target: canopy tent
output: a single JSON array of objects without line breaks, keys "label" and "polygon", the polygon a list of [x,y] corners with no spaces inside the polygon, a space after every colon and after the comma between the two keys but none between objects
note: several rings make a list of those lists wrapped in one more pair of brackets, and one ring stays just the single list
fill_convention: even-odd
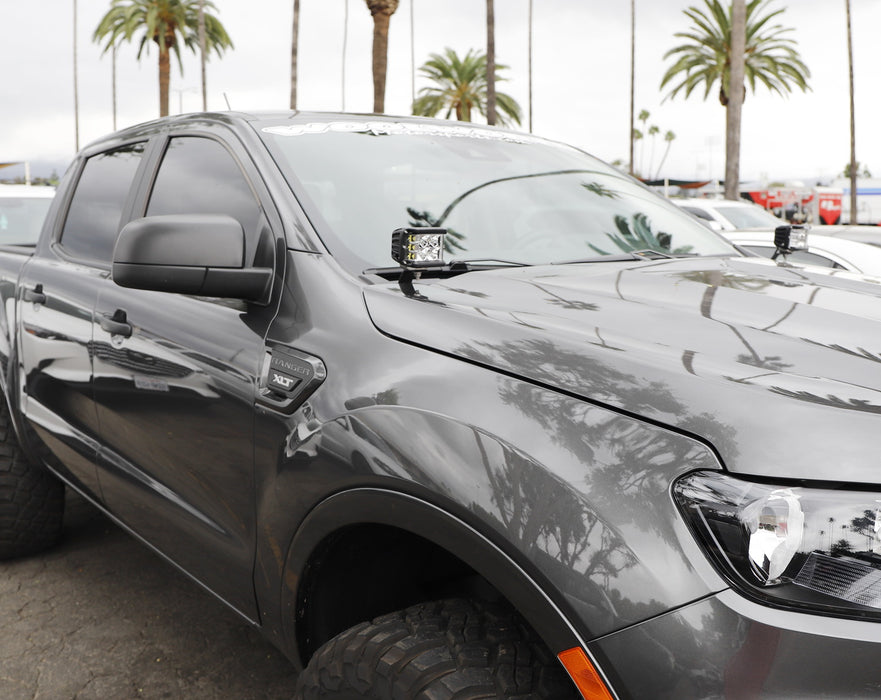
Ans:
[{"label": "canopy tent", "polygon": [[712,180],[695,181],[691,180],[665,179],[656,179],[652,180],[646,179],[640,179],[644,184],[657,187],[670,187],[675,186],[684,189],[698,189],[710,184],[714,181]]}]

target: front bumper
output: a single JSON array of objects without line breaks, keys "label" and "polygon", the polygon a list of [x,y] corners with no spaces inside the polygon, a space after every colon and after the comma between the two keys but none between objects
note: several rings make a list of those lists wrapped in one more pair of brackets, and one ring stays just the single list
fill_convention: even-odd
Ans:
[{"label": "front bumper", "polygon": [[833,618],[773,609],[748,601],[732,591],[727,590],[645,622],[594,640],[588,647],[620,699],[626,698],[796,698],[881,697],[881,623]]}]

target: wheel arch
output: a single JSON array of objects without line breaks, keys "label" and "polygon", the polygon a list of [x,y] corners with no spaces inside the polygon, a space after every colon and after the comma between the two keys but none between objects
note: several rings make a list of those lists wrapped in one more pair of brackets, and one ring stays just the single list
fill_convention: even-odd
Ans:
[{"label": "wheel arch", "polygon": [[[285,645],[294,659],[302,665],[323,642],[355,623],[420,602],[419,591],[437,588],[438,597],[462,592],[464,587],[489,597],[496,594],[507,601],[526,619],[553,654],[576,646],[587,647],[560,604],[546,592],[551,585],[529,567],[462,518],[415,495],[378,488],[357,488],[331,495],[312,510],[296,533],[287,556],[281,596]],[[362,563],[378,554],[379,575],[373,586],[393,589],[374,603],[355,594],[368,585],[362,578],[371,574]],[[436,576],[440,568],[451,574],[448,581]],[[386,570],[382,554],[395,563]]]}]

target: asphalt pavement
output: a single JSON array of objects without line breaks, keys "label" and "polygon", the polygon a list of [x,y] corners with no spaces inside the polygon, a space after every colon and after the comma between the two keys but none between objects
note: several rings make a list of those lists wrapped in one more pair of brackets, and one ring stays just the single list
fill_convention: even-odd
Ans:
[{"label": "asphalt pavement", "polygon": [[60,545],[39,556],[0,563],[0,699],[5,700],[124,700],[128,698],[270,700],[293,697],[296,675],[290,663],[255,630],[210,595],[78,497],[69,495],[63,540]]}]

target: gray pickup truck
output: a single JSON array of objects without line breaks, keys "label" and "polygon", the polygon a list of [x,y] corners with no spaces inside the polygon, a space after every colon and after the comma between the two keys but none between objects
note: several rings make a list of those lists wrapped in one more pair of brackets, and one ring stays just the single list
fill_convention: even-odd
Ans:
[{"label": "gray pickup truck", "polygon": [[299,698],[627,698],[871,696],[881,693],[881,469],[881,283],[875,279],[786,263],[747,255],[635,180],[574,148],[495,128],[373,115],[223,113],[172,117],[124,130],[85,147],[64,176],[37,245],[0,248],[0,378],[3,394],[0,469],[0,558],[24,556],[54,544],[61,534],[65,488],[71,487],[261,630],[300,669]]}]

